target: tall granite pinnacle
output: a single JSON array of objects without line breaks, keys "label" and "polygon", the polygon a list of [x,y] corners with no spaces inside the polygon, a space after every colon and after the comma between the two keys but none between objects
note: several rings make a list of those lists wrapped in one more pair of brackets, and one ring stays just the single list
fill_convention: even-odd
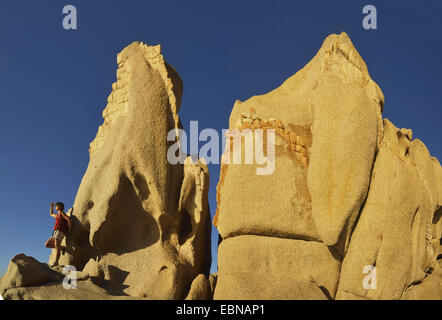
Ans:
[{"label": "tall granite pinnacle", "polygon": [[[112,90],[103,113],[104,120],[90,146],[90,162],[83,178],[70,214],[74,224],[66,242],[67,252],[60,260],[61,265],[72,265],[81,271],[82,283],[77,286],[83,289],[83,298],[97,298],[97,284],[104,292],[100,297],[110,294],[125,297],[156,299],[181,299],[186,296],[193,280],[200,274],[208,275],[211,262],[210,239],[210,217],[207,194],[209,186],[208,168],[203,162],[193,163],[190,159],[184,164],[171,165],[167,158],[167,150],[172,143],[166,140],[168,132],[181,128],[178,114],[182,93],[182,82],[176,71],[164,60],[160,46],[149,46],[140,42],[134,42],[118,54],[117,81],[112,84]],[[35,293],[22,292],[20,288],[13,289],[7,273],[1,287],[8,297],[34,297]],[[32,264],[26,256],[11,261],[13,265]]]}]

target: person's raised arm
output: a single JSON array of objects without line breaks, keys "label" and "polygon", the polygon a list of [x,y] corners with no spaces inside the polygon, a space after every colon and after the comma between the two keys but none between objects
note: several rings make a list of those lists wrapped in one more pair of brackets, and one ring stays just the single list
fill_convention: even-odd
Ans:
[{"label": "person's raised arm", "polygon": [[53,201],[52,203],[51,201],[50,208],[50,215],[51,217],[55,218],[57,217],[56,213],[55,215],[53,211],[54,205]]}]

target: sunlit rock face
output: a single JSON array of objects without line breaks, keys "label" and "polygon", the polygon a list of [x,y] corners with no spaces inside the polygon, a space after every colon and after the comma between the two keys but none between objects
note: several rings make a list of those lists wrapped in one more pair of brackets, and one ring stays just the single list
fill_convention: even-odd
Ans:
[{"label": "sunlit rock face", "polygon": [[[437,160],[431,157],[424,144],[419,140],[412,140],[411,130],[399,129],[385,118],[384,123],[384,135],[375,160],[370,187],[366,201],[352,236],[348,251],[343,260],[340,282],[337,299],[356,299],[360,298],[379,299],[422,298],[437,299],[442,297],[441,260],[437,261],[437,257],[440,250],[441,226],[440,192],[439,188],[441,168]],[[367,265],[376,265],[376,289],[366,290],[361,284],[367,275],[360,271]],[[421,290],[421,280],[427,287],[429,282],[439,288],[439,292],[432,290]],[[419,290],[419,295],[415,295]]]},{"label": "sunlit rock face", "polygon": [[[208,275],[211,261],[210,248],[210,216],[208,202],[209,174],[204,160],[193,161],[188,157],[185,163],[173,165],[166,158],[172,144],[180,146],[180,141],[167,141],[168,132],[181,129],[178,113],[182,92],[182,82],[177,73],[163,58],[160,46],[149,46],[135,41],[118,55],[117,78],[103,113],[104,120],[90,146],[90,161],[69,214],[73,223],[60,264],[76,266],[78,283],[77,290],[64,290],[62,267],[52,268],[20,253],[12,259],[7,272],[0,280],[0,294],[6,299],[376,299],[442,299],[442,167],[420,140],[414,138],[411,130],[398,128],[382,116],[384,97],[378,85],[371,79],[366,66],[347,34],[328,36],[315,57],[302,69],[273,91],[235,104],[230,116],[228,136],[234,138],[226,144],[217,190],[217,211],[214,220],[222,238],[218,251],[219,274]],[[250,153],[246,143],[234,144],[240,141],[251,141],[254,161],[258,154],[269,160],[274,154],[274,161],[235,164],[231,162],[239,153],[240,163]]]},{"label": "sunlit rock face", "polygon": [[[105,280],[132,296],[139,297],[168,299],[183,298],[193,279],[200,273],[208,273],[210,265],[210,216],[207,199],[209,180],[207,167],[201,163],[190,163],[173,165],[168,162],[167,151],[172,143],[167,141],[167,135],[170,130],[181,128],[178,113],[182,92],[182,82],[175,70],[164,61],[160,46],[148,46],[142,43],[135,42],[123,50],[118,56],[117,81],[112,85],[113,89],[103,113],[104,123],[99,127],[97,136],[90,146],[90,163],[80,186],[74,205],[74,215],[78,217],[80,229],[78,243],[89,244],[97,255]],[[90,257],[77,257],[73,253],[72,260],[84,263]]]},{"label": "sunlit rock face", "polygon": [[[439,162],[431,156],[422,141],[412,139],[411,130],[398,129],[387,120],[382,119],[384,97],[378,85],[371,79],[365,63],[346,34],[328,36],[317,54],[304,68],[288,79],[278,88],[266,94],[253,97],[244,102],[236,101],[230,116],[229,128],[240,134],[248,130],[275,130],[275,171],[268,175],[256,175],[257,164],[222,164],[217,191],[218,208],[214,221],[223,239],[218,252],[219,270],[214,299],[332,299],[336,298],[391,299],[416,297],[426,292],[435,292],[440,261],[437,257],[440,251],[442,172]],[[364,288],[365,266],[376,266],[378,290]],[[423,279],[432,290],[415,290]],[[242,144],[237,151],[245,152]],[[428,293],[430,299],[439,297]]]},{"label": "sunlit rock face", "polygon": [[[78,191],[73,208],[69,213],[73,222],[73,227],[66,241],[67,253],[59,259],[62,265],[73,265],[80,271],[85,270],[83,276],[92,278],[94,283],[114,295],[153,299],[181,299],[186,297],[193,281],[200,274],[208,275],[211,262],[210,239],[211,224],[208,203],[209,176],[207,167],[202,161],[192,162],[189,157],[185,164],[170,165],[167,158],[167,150],[175,141],[168,142],[167,135],[170,130],[178,130],[181,125],[177,114],[182,97],[182,82],[176,71],[163,59],[160,46],[151,46],[135,41],[118,54],[117,80],[112,86],[107,105],[103,112],[104,123],[99,127],[97,135],[90,145],[90,161]],[[55,260],[53,252],[49,262]]]}]

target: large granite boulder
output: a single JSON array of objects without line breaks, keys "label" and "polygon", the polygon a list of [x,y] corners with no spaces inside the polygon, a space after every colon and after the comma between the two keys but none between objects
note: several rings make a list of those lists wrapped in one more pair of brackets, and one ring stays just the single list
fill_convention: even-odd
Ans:
[{"label": "large granite boulder", "polygon": [[[346,34],[328,36],[316,56],[301,70],[287,80],[278,88],[266,94],[253,97],[244,102],[236,101],[230,116],[228,137],[217,189],[218,208],[214,221],[223,239],[219,248],[219,270],[214,299],[354,299],[397,299],[417,296],[419,283],[431,283],[432,291],[439,278],[435,276],[425,281],[437,268],[437,258],[440,253],[442,171],[439,162],[432,157],[421,140],[412,140],[411,130],[397,128],[387,120],[383,120],[384,97],[378,85],[371,79],[366,65]],[[265,176],[257,173],[262,163],[255,158],[253,163],[247,163],[248,143],[235,144],[235,141],[254,141],[254,148],[262,148],[257,133],[261,129],[268,138],[275,131],[274,149],[275,153],[274,170]],[[377,289],[364,285],[372,270],[376,270]],[[273,142],[264,138],[269,153]],[[242,159],[238,165],[233,159]],[[236,158],[235,153],[243,156]]]}]

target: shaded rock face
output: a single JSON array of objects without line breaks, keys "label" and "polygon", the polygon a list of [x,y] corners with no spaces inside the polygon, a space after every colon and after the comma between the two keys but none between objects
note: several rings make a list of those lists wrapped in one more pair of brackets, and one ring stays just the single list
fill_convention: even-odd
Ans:
[{"label": "shaded rock face", "polygon": [[[114,294],[149,299],[180,299],[186,296],[193,280],[199,274],[208,275],[211,262],[210,239],[210,216],[207,198],[209,179],[207,166],[203,162],[194,163],[188,158],[185,164],[170,165],[167,158],[167,151],[172,142],[167,141],[167,132],[181,128],[178,112],[182,94],[182,81],[174,69],[166,63],[162,55],[160,46],[149,46],[135,41],[118,54],[117,81],[113,84],[107,105],[103,112],[104,121],[90,147],[90,162],[80,185],[71,214],[73,227],[66,242],[67,252],[60,260],[61,265],[73,265],[79,270],[83,269],[90,259],[98,263],[94,268],[94,282]],[[51,253],[50,263],[56,254]]]},{"label": "shaded rock face", "polygon": [[[329,35],[311,62],[273,91],[234,105],[229,122],[229,129],[238,129],[237,135],[246,129],[274,129],[276,133],[275,146],[276,156],[274,173],[269,175],[256,175],[256,164],[222,164],[217,191],[218,208],[214,221],[223,239],[219,247],[218,258],[219,271],[214,299],[367,299],[434,298],[441,297],[439,269],[437,258],[440,251],[442,170],[437,158],[432,158],[422,141],[412,139],[411,130],[399,129],[382,117],[384,98],[379,86],[371,79],[366,66],[347,35]],[[364,279],[369,273],[363,273],[366,266],[375,266],[377,289],[364,289]],[[432,290],[417,289],[421,282]]]}]

